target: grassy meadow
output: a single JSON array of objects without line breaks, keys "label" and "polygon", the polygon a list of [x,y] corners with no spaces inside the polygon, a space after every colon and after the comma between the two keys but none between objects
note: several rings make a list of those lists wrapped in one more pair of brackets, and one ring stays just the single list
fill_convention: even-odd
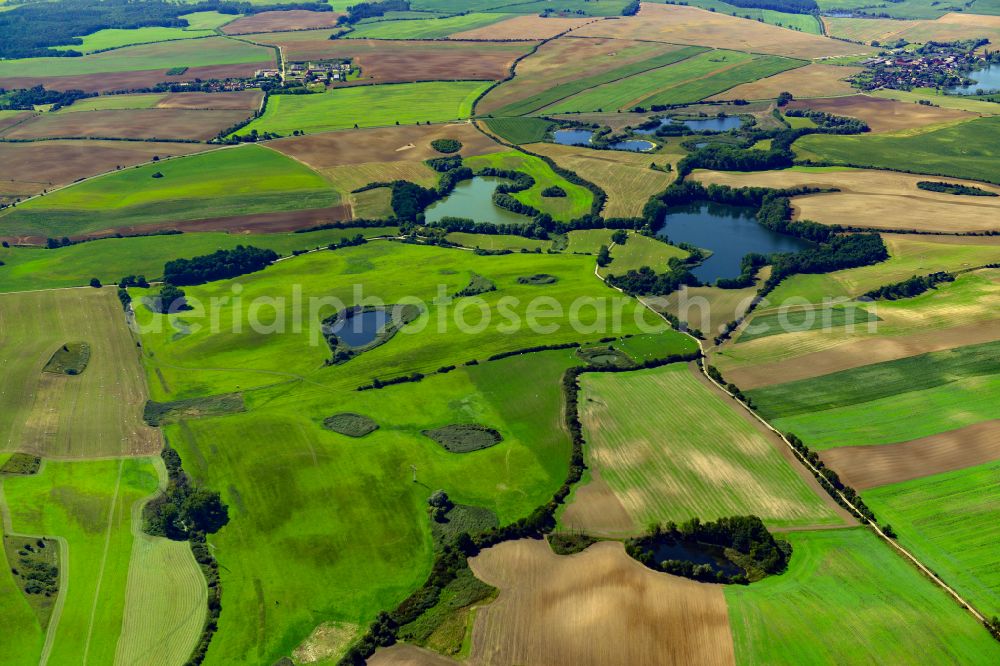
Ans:
[{"label": "grassy meadow", "polygon": [[491,84],[481,81],[459,81],[455,82],[433,82],[362,86],[336,89],[325,93],[306,95],[280,95],[271,97],[264,115],[239,130],[238,135],[245,135],[253,131],[290,135],[296,130],[308,133],[341,130],[357,127],[372,127],[420,123],[443,122],[468,118],[471,114],[473,100]]},{"label": "grassy meadow", "polygon": [[911,172],[966,178],[1000,184],[999,150],[995,138],[1000,125],[1000,117],[985,117],[937,128],[933,126],[916,130],[888,133],[875,136],[863,135],[810,135],[797,140],[793,146],[797,157],[836,164],[865,167],[899,169]]},{"label": "grassy meadow", "polygon": [[490,118],[482,121],[490,132],[511,143],[518,145],[540,141],[545,138],[546,134],[553,125],[551,121],[539,118],[527,117],[523,118],[517,117],[510,117],[506,118]]},{"label": "grassy meadow", "polygon": [[[568,221],[582,216],[590,212],[593,199],[593,193],[585,187],[571,183],[553,171],[551,167],[540,158],[514,150],[510,151],[466,158],[463,163],[474,170],[486,167],[521,171],[533,177],[536,182],[530,189],[511,195],[523,203],[550,214],[556,220]],[[566,193],[567,197],[543,197],[541,192],[551,186],[560,186]]]},{"label": "grassy meadow", "polygon": [[138,226],[164,222],[327,207],[339,203],[340,195],[324,177],[297,161],[262,146],[244,145],[125,169],[59,190],[8,210],[0,219],[0,226],[9,234],[52,236],[74,235],[125,226]]},{"label": "grassy meadow", "polygon": [[61,567],[68,575],[68,585],[59,592],[65,595],[64,605],[58,615],[49,663],[113,663],[122,623],[133,538],[132,529],[132,505],[155,492],[158,484],[155,470],[147,459],[121,459],[83,462],[58,462],[50,460],[37,476],[11,477],[4,480],[4,498],[15,532],[59,537],[61,544],[61,556],[70,558]]},{"label": "grassy meadow", "polygon": [[584,375],[581,379],[581,417],[588,446],[588,463],[600,471],[601,478],[607,483],[637,525],[671,520],[680,522],[696,516],[706,521],[729,515],[755,514],[771,527],[842,525],[842,521],[818,490],[804,480],[770,440],[734,410],[739,409],[706,386],[686,363],[627,373]]},{"label": "grassy meadow", "polygon": [[[33,608],[28,602],[8,566],[5,566],[0,574],[0,620],[3,624],[4,630],[3,652],[5,661],[16,664],[33,664],[38,663],[45,637],[43,629]],[[2,499],[2,481],[0,481],[0,502]],[[4,526],[0,523],[0,533],[4,532]],[[0,461],[5,456],[0,453]]]},{"label": "grassy meadow", "polygon": [[492,13],[468,13],[445,18],[434,18],[364,23],[355,26],[353,31],[344,36],[348,38],[394,39],[438,39],[445,38],[452,34],[483,27],[515,16],[514,14]]},{"label": "grassy meadow", "polygon": [[53,249],[34,247],[0,248],[0,293],[45,288],[49,289],[87,285],[94,276],[106,284],[115,283],[126,275],[143,275],[151,281],[161,277],[164,264],[170,260],[209,254],[220,249],[230,249],[239,244],[271,249],[286,257],[294,251],[308,250],[329,245],[360,233],[367,237],[398,233],[398,227],[387,227],[330,229],[305,233],[235,234],[212,232],[104,239]]},{"label": "grassy meadow", "polygon": [[[4,396],[0,416],[0,450],[27,452],[46,457],[77,458],[154,454],[162,447],[159,433],[141,422],[142,409],[148,394],[136,347],[114,289],[81,288],[0,295],[0,396]],[[61,346],[73,341],[88,342],[92,352],[85,371],[76,376],[43,372],[43,368]]]},{"label": "grassy meadow", "polygon": [[738,664],[802,664],[941,663],[990,664],[1000,659],[1000,645],[957,604],[875,536],[860,528],[790,533],[787,537],[794,548],[788,572],[745,586],[732,585],[725,588]]},{"label": "grassy meadow", "polygon": [[190,26],[183,28],[154,26],[131,29],[104,29],[81,37],[82,43],[55,47],[55,50],[74,50],[86,54],[134,45],[213,36],[217,34],[214,29],[234,20],[234,16],[221,14],[217,12],[197,12],[199,13],[179,17],[189,19]]},{"label": "grassy meadow", "polygon": [[1000,507],[1000,461],[867,490],[863,493],[865,501],[882,521],[890,523],[899,535],[899,541],[971,602],[986,616],[1000,615],[1000,574],[995,565],[995,547],[1000,534],[1000,524],[995,519]]}]

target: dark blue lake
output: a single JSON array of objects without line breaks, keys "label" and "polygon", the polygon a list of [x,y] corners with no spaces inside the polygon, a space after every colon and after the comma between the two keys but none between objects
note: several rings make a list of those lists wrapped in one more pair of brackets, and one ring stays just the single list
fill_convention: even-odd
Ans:
[{"label": "dark blue lake", "polygon": [[691,271],[699,280],[707,284],[712,284],[719,278],[734,278],[740,275],[740,262],[745,255],[752,252],[767,254],[778,252],[795,252],[811,246],[809,242],[795,237],[771,231],[757,223],[754,208],[706,202],[696,202],[682,206],[672,206],[668,208],[664,225],[657,235],[668,237],[674,243],[685,242],[712,252],[710,257]]},{"label": "dark blue lake", "polygon": [[955,94],[976,94],[977,90],[981,89],[987,92],[1000,90],[1000,63],[993,63],[984,68],[967,73],[966,76],[976,82],[972,85],[949,88],[948,92]]},{"label": "dark blue lake", "polygon": [[651,150],[656,147],[652,142],[641,140],[624,140],[609,145],[610,149],[636,152],[643,152]]},{"label": "dark blue lake", "polygon": [[658,128],[665,125],[682,124],[696,132],[708,131],[723,132],[732,129],[739,128],[742,124],[742,120],[737,116],[725,116],[720,118],[718,117],[691,119],[687,119],[675,122],[673,119],[669,118],[662,119],[659,126],[650,129],[636,130],[637,133],[644,134],[654,134]]},{"label": "dark blue lake", "polygon": [[390,313],[385,310],[372,310],[354,314],[338,321],[330,327],[330,332],[337,336],[339,340],[352,347],[361,347],[374,341],[379,331],[383,329],[390,319]]},{"label": "dark blue lake", "polygon": [[566,145],[578,145],[585,146],[590,145],[593,131],[588,130],[566,129],[563,129],[553,132],[554,141],[559,144]]},{"label": "dark blue lake", "polygon": [[715,572],[722,572],[730,576],[746,573],[742,569],[724,557],[721,548],[709,545],[697,543],[687,543],[679,541],[664,541],[659,543],[654,551],[654,562],[659,563],[665,560],[676,560],[689,561],[695,564],[709,564]]},{"label": "dark blue lake", "polygon": [[508,181],[502,178],[477,176],[469,180],[461,181],[447,197],[434,203],[425,210],[425,219],[429,222],[436,222],[445,217],[455,217],[472,219],[478,222],[487,222],[495,224],[512,224],[523,225],[531,222],[531,217],[517,214],[495,205],[492,199],[493,193],[498,185]]}]

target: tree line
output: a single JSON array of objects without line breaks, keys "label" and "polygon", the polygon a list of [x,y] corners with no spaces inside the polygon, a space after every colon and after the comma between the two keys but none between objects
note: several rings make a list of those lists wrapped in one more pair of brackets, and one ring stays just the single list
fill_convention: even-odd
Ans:
[{"label": "tree line", "polygon": [[908,279],[872,290],[864,294],[863,298],[878,300],[895,300],[909,298],[923,293],[933,288],[938,284],[945,282],[951,282],[955,281],[955,276],[947,272],[936,272],[925,276],[914,276]]},{"label": "tree line", "polygon": [[76,89],[64,91],[46,90],[43,86],[39,85],[34,87],[25,89],[7,90],[0,88],[0,110],[33,110],[35,105],[46,105],[51,104],[53,111],[72,104],[79,99],[96,96],[98,93],[89,93]]},{"label": "tree line", "polygon": [[167,262],[164,266],[163,281],[176,286],[196,285],[218,280],[230,278],[262,270],[280,257],[274,250],[238,245],[230,250],[219,250],[211,254],[198,256],[190,259],[178,259]]}]

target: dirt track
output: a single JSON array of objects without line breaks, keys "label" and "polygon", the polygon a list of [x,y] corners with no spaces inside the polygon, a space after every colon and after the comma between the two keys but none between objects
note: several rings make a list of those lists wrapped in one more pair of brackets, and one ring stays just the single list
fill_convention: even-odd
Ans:
[{"label": "dirt track", "polygon": [[823,451],[820,456],[848,484],[859,490],[900,482],[973,466],[1000,459],[1000,420],[994,420],[898,444],[870,446],[842,447]]}]

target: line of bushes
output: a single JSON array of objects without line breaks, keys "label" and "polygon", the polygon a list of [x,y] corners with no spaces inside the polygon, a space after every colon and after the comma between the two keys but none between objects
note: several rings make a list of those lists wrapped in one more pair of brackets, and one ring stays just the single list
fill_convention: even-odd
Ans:
[{"label": "line of bushes", "polygon": [[953,274],[946,272],[937,272],[924,276],[914,276],[906,280],[883,286],[865,293],[863,297],[876,300],[895,300],[909,298],[923,293],[933,288],[939,283],[952,282],[956,279]]}]

